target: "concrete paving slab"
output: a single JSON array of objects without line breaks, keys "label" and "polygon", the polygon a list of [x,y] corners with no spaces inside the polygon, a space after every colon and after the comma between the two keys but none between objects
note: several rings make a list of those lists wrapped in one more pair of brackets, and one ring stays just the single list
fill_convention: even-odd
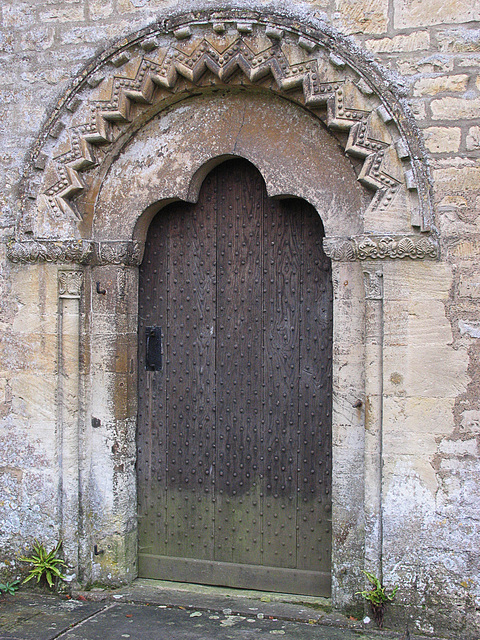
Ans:
[{"label": "concrete paving slab", "polygon": [[108,638],[136,640],[272,640],[276,637],[294,640],[373,640],[374,636],[347,630],[328,628],[314,624],[309,624],[271,619],[260,619],[255,616],[243,616],[221,613],[216,614],[202,611],[194,611],[177,608],[170,608],[163,605],[113,604],[74,628],[58,636],[58,640],[104,640]]},{"label": "concrete paving slab", "polygon": [[[142,579],[138,579],[126,588],[109,594],[104,592],[105,596],[118,601],[156,604],[202,610],[227,611],[233,614],[250,616],[260,614],[281,619],[306,622],[320,622],[333,626],[341,626],[345,628],[354,628],[363,626],[332,610],[331,600],[327,598],[300,596],[291,594],[271,593],[237,589]],[[96,597],[93,592],[78,592],[86,598]],[[97,597],[102,597],[100,592],[96,592]]]},{"label": "concrete paving slab", "polygon": [[17,592],[14,596],[6,596],[0,597],[0,640],[53,640],[60,633],[100,611],[105,607],[104,603],[75,600],[53,594],[25,590]]},{"label": "concrete paving slab", "polygon": [[0,640],[150,640],[271,640],[275,635],[289,640],[408,640],[428,640],[425,636],[407,635],[397,631],[377,631],[371,624],[366,626],[360,621],[351,620],[333,611],[329,600],[284,594],[268,594],[259,592],[154,581],[138,580],[127,587],[113,591],[98,589],[81,593],[73,593],[73,599],[66,596],[28,590],[0,597]]}]

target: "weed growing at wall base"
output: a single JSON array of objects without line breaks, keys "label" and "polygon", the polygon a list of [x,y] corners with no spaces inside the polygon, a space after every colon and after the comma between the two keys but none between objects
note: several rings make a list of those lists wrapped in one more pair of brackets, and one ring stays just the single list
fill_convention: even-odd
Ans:
[{"label": "weed growing at wall base", "polygon": [[386,588],[382,585],[379,579],[373,574],[364,570],[363,572],[373,587],[368,590],[364,590],[356,593],[356,595],[360,595],[369,602],[372,612],[374,618],[380,628],[383,628],[383,621],[385,605],[394,601],[395,595],[398,589],[397,585],[389,595],[386,591]]},{"label": "weed growing at wall base", "polygon": [[41,580],[46,582],[51,589],[56,579],[64,579],[65,577],[61,571],[61,567],[67,564],[58,556],[61,546],[61,540],[49,553],[43,544],[36,540],[33,546],[34,554],[30,557],[20,557],[21,561],[29,563],[33,565],[23,583],[27,582],[35,578],[38,584]]},{"label": "weed growing at wall base", "polygon": [[0,595],[5,594],[7,594],[14,595],[17,590],[19,589],[20,581],[21,580],[15,580],[11,582],[1,583],[0,584]]}]

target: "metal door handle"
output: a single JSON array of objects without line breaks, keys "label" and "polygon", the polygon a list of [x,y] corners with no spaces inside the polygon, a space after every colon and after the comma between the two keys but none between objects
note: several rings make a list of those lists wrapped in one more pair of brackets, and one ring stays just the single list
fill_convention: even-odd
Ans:
[{"label": "metal door handle", "polygon": [[162,352],[161,327],[146,327],[146,370],[153,371],[159,371],[162,367]]}]

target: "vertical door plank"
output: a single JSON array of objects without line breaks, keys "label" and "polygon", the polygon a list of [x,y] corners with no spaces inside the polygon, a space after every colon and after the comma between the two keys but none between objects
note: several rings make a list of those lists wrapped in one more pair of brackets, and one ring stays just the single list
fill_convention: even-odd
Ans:
[{"label": "vertical door plank", "polygon": [[165,370],[153,371],[146,371],[146,327],[156,326],[161,328],[163,340],[167,335],[168,326],[167,311],[167,249],[169,230],[169,216],[157,216],[149,228],[149,240],[146,244],[144,259],[140,269],[139,288],[139,395],[137,449],[139,553],[162,554],[166,553],[166,513],[167,495],[166,472],[166,401]]},{"label": "vertical door plank", "polygon": [[210,182],[207,178],[197,205],[179,205],[170,226],[168,257],[168,293],[169,327],[166,349],[166,384],[168,401],[167,472],[168,494],[167,514],[168,538],[167,555],[204,559],[213,559],[213,486],[211,445],[215,418],[215,299],[216,274],[215,221],[209,197]]},{"label": "vertical door plank", "polygon": [[331,385],[332,286],[330,263],[324,254],[322,244],[323,228],[319,217],[315,210],[305,203],[301,202],[304,223],[302,230],[302,285],[300,303],[302,326],[300,349],[299,398],[299,422],[300,432],[299,443],[297,532],[297,568],[329,572],[331,559],[330,526],[331,498],[330,494],[331,452]]},{"label": "vertical door plank", "polygon": [[264,564],[272,566],[296,567],[296,544],[297,458],[298,388],[299,334],[300,330],[298,300],[300,289],[300,267],[301,253],[300,249],[301,225],[295,200],[278,202],[269,200],[264,219],[264,275],[265,369],[266,391],[264,442],[265,464],[265,490],[263,502]]},{"label": "vertical door plank", "polygon": [[217,320],[219,339],[217,346],[217,457],[216,480],[216,560],[241,563],[261,564],[261,507],[259,499],[259,436],[261,413],[262,370],[261,291],[261,226],[263,181],[257,172],[247,163],[228,162],[217,169],[220,198],[218,212],[218,259]]}]

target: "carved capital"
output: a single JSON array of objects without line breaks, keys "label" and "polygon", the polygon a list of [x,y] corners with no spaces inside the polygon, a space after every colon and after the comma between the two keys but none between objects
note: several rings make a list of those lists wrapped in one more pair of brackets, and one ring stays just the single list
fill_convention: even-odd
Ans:
[{"label": "carved capital", "polygon": [[363,273],[364,275],[365,297],[368,300],[383,300],[383,272],[378,269],[365,269]]},{"label": "carved capital", "polygon": [[334,237],[325,237],[323,240],[323,248],[325,253],[332,261],[341,262],[347,262],[356,260],[358,256],[356,254],[356,248],[353,240],[348,238]]},{"label": "carved capital", "polygon": [[83,282],[83,272],[81,271],[65,270],[67,271],[59,271],[58,276],[58,289],[60,298],[80,298]]},{"label": "carved capital", "polygon": [[137,266],[140,264],[142,256],[142,246],[140,243],[131,241],[123,241],[117,242],[114,241],[110,242],[103,242],[95,243],[94,263],[98,265],[106,265],[111,264],[116,265]]},{"label": "carved capital", "polygon": [[348,261],[378,259],[438,259],[438,245],[432,237],[428,236],[362,236],[353,238],[331,237],[325,238],[323,244],[326,255],[334,261]]}]

